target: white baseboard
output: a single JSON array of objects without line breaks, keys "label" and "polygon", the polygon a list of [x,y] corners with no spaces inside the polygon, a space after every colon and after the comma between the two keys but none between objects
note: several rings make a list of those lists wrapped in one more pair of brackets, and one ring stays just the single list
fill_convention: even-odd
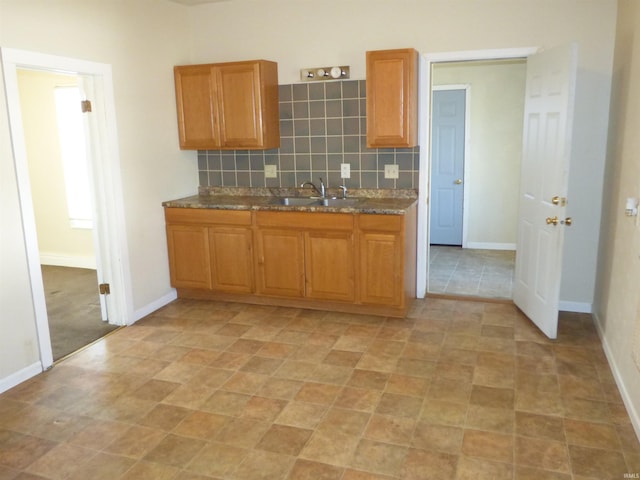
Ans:
[{"label": "white baseboard", "polygon": [[605,355],[607,359],[615,380],[628,413],[633,427],[638,438],[640,441],[640,413],[636,408],[626,388],[624,381],[620,375],[618,366],[615,361],[615,358],[607,342],[601,326],[601,322],[597,314],[594,314],[596,328],[602,344]]},{"label": "white baseboard", "polygon": [[7,377],[0,379],[0,394],[27,380],[40,373],[43,371],[42,365],[39,361],[18,371],[12,374]]},{"label": "white baseboard", "polygon": [[495,243],[473,242],[467,242],[462,248],[475,249],[498,250],[516,250],[516,243]]},{"label": "white baseboard", "polygon": [[96,270],[96,260],[94,256],[69,256],[50,253],[46,253],[40,252],[40,263],[44,265],[80,268],[91,269]]},{"label": "white baseboard", "polygon": [[559,310],[562,311],[572,312],[579,313],[593,313],[592,304],[584,302],[580,302],[560,301],[559,304]]},{"label": "white baseboard", "polygon": [[133,320],[131,324],[150,314],[177,299],[177,293],[175,289],[172,289],[170,292],[156,300],[135,311],[134,314]]}]

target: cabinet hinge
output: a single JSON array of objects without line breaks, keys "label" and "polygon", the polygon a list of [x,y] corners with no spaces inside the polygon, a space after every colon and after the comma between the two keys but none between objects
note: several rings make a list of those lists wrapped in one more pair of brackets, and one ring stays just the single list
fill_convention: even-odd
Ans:
[{"label": "cabinet hinge", "polygon": [[82,113],[87,113],[92,112],[92,105],[90,100],[85,100],[81,101],[81,109]]},{"label": "cabinet hinge", "polygon": [[101,283],[103,284],[99,284],[99,293],[105,295],[111,294],[110,293],[110,284],[106,283]]}]

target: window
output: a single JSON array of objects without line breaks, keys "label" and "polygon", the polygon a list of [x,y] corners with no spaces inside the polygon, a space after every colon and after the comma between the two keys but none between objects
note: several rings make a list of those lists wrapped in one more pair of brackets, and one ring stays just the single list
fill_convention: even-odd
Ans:
[{"label": "window", "polygon": [[75,86],[55,87],[55,96],[61,152],[65,182],[68,214],[71,228],[79,228],[92,229],[93,223],[92,206],[85,137],[82,114],[80,108],[81,97],[79,88]]}]

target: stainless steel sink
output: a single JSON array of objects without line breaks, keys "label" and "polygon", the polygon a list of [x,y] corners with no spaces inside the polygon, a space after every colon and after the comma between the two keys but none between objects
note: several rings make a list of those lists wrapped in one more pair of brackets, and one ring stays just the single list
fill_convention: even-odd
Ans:
[{"label": "stainless steel sink", "polygon": [[337,207],[352,207],[357,203],[357,199],[341,198],[325,198],[320,200],[320,205],[324,206]]},{"label": "stainless steel sink", "polygon": [[318,205],[320,200],[316,198],[300,197],[284,197],[279,199],[280,203],[287,206],[297,206]]},{"label": "stainless steel sink", "polygon": [[357,203],[357,199],[330,198],[308,197],[282,197],[277,200],[279,204],[287,206],[315,206],[338,207],[352,207]]}]

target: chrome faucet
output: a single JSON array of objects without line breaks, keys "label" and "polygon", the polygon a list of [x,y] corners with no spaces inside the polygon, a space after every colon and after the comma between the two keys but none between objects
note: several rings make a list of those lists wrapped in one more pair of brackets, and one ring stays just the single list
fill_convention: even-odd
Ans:
[{"label": "chrome faucet", "polygon": [[319,178],[320,182],[320,188],[319,188],[313,183],[309,181],[305,182],[304,182],[299,186],[303,189],[306,185],[310,185],[323,199],[325,196],[325,186],[322,178],[321,177]]}]

